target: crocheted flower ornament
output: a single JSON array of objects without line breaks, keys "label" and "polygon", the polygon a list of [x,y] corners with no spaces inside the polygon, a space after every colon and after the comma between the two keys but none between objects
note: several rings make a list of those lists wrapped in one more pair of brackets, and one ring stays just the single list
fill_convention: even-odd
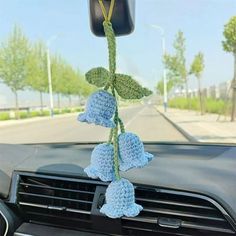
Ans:
[{"label": "crocheted flower ornament", "polygon": [[144,151],[144,147],[143,144],[137,135],[134,134],[129,132],[124,132],[126,133],[121,133],[118,138],[119,148],[120,166],[120,170],[125,171],[126,171],[132,168],[139,168],[143,167],[148,164],[148,162],[152,160],[153,156],[153,155],[149,153]]},{"label": "crocheted flower ornament", "polygon": [[143,208],[139,205],[135,203],[134,186],[126,179],[120,177],[120,170],[127,170],[134,167],[141,167],[145,165],[152,159],[152,155],[144,151],[143,144],[137,136],[131,133],[125,133],[125,127],[119,114],[119,110],[116,102],[118,94],[123,99],[140,99],[151,94],[150,90],[142,86],[129,75],[116,73],[116,37],[110,20],[114,6],[115,0],[110,1],[110,8],[107,15],[106,8],[103,3],[103,0],[99,0],[99,2],[104,19],[103,25],[104,31],[108,44],[108,50],[109,70],[102,67],[91,68],[85,75],[86,81],[100,89],[104,89],[96,92],[91,95],[86,105],[86,111],[78,117],[79,121],[91,123],[111,128],[109,137],[107,143],[96,146],[92,153],[91,164],[84,170],[90,178],[99,178],[104,181],[112,181],[106,190],[106,202],[99,211],[111,218],[118,218],[123,216],[134,217],[138,215]]},{"label": "crocheted flower ornament", "polygon": [[82,122],[92,123],[106,127],[114,128],[115,124],[111,119],[113,116],[115,112],[116,108],[116,101],[113,95],[108,92],[104,90],[100,90],[95,92],[90,96],[86,105],[86,111],[78,116],[78,120]]},{"label": "crocheted flower ornament", "polygon": [[112,181],[114,178],[114,170],[113,163],[114,149],[112,144],[104,143],[96,146],[93,151],[91,157],[91,164],[87,167],[84,170],[89,177],[94,178],[99,178],[103,181]]},{"label": "crocheted flower ornament", "polygon": [[120,179],[110,183],[106,191],[106,204],[104,204],[100,210],[100,212],[106,215],[111,218],[118,218],[123,216],[124,215],[128,217],[134,217],[138,215],[143,208],[142,206],[135,203],[134,191],[134,187],[133,186],[127,179],[122,178]]}]

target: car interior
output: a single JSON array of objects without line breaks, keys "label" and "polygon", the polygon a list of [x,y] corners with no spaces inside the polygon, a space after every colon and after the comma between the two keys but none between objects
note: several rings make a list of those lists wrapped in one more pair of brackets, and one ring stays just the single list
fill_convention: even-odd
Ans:
[{"label": "car interior", "polygon": [[[132,235],[147,236],[158,235],[162,236],[173,235],[185,236],[189,235],[210,236],[217,236],[236,235],[236,146],[232,144],[203,143],[192,140],[188,142],[164,142],[157,140],[155,141],[143,141],[145,151],[153,155],[153,160],[144,168],[135,168],[123,173],[121,177],[127,179],[134,185],[135,202],[143,207],[140,213],[135,217],[125,216],[112,218],[99,211],[106,202],[106,191],[111,181],[103,181],[98,178],[91,178],[83,171],[89,165],[91,153],[100,142],[68,142],[44,143],[0,144],[0,236],[70,236],[79,235],[83,236],[96,235]],[[115,36],[127,37],[135,31],[135,8],[138,1],[132,0],[116,0],[111,21]],[[98,37],[106,37],[103,27],[103,14],[98,0],[87,0],[91,32]],[[109,10],[111,0],[103,0],[105,9]],[[152,106],[148,102],[145,106]]]}]

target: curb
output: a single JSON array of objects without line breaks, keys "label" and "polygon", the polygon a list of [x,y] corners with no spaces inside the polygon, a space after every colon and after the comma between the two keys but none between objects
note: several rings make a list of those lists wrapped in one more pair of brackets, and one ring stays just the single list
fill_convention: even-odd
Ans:
[{"label": "curb", "polygon": [[193,143],[197,143],[198,141],[198,140],[187,132],[182,128],[179,126],[169,118],[163,113],[156,108],[157,112],[165,118],[163,119],[165,119],[175,128],[189,141]]}]

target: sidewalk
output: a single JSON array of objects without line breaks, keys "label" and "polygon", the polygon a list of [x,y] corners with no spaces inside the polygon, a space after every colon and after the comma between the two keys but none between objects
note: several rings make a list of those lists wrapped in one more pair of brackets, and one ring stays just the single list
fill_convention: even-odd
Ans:
[{"label": "sidewalk", "polygon": [[162,106],[157,106],[157,110],[160,112],[181,129],[194,138],[198,141],[203,142],[207,142],[230,143],[236,143],[236,122],[231,122],[227,121],[223,116],[219,118],[217,114],[206,114],[202,116],[197,112],[193,111],[181,110],[172,108],[168,108],[168,110],[165,114]]}]

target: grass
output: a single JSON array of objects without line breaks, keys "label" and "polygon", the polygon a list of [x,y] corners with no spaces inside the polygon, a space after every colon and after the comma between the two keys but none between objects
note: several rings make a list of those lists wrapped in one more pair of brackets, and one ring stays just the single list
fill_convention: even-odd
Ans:
[{"label": "grass", "polygon": [[[19,114],[20,119],[24,119],[38,117],[50,116],[50,112],[47,110],[42,111],[44,112],[38,111],[20,111]],[[80,112],[84,110],[84,108],[82,107],[78,107],[74,108],[65,108],[60,110],[58,109],[54,109],[54,115],[65,114],[75,112]],[[11,120],[11,119],[13,120],[16,118],[11,118],[10,113],[11,112],[0,112],[0,121]]]},{"label": "grass", "polygon": [[76,107],[75,112],[80,112],[84,111],[84,108],[80,107],[78,108],[77,109]]},{"label": "grass", "polygon": [[9,112],[1,112],[0,115],[0,120],[9,120],[10,119],[10,115]]},{"label": "grass", "polygon": [[54,111],[54,115],[58,115],[62,113],[61,112],[59,109],[55,109]]},{"label": "grass", "polygon": [[30,118],[28,117],[30,117],[30,113],[28,112],[21,111],[19,114],[20,119]]},{"label": "grass", "polygon": [[218,100],[208,99],[207,101],[206,108],[206,112],[210,113],[214,113],[221,114],[225,113],[226,106],[226,102],[222,100]]},{"label": "grass", "polygon": [[61,110],[62,115],[63,114],[67,113],[71,113],[73,111],[69,108],[65,108]]},{"label": "grass", "polygon": [[[174,98],[169,101],[168,103],[169,107],[181,109],[191,110],[200,111],[200,106],[199,99],[197,98],[190,98],[189,101],[185,98],[183,97],[177,97],[179,98]],[[227,102],[223,100],[220,99],[206,98],[205,97],[203,106],[205,112],[209,113],[224,114],[226,109]]]},{"label": "grass", "polygon": [[39,111],[32,111],[31,110],[30,115],[31,118],[41,116],[41,112]]}]

